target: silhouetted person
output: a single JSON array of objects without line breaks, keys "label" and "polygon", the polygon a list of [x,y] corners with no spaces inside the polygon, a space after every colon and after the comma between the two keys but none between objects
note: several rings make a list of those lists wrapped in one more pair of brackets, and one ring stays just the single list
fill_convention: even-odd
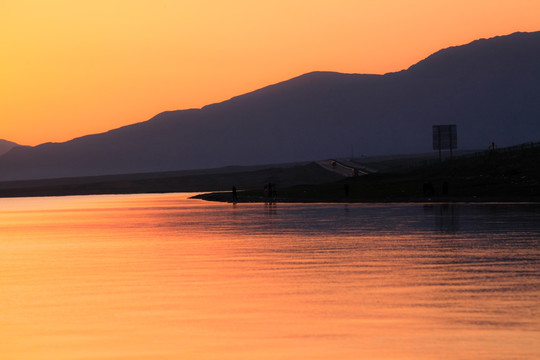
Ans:
[{"label": "silhouetted person", "polygon": [[232,190],[233,203],[236,203],[238,201],[237,194],[237,190],[235,186],[234,187],[233,185]]},{"label": "silhouetted person", "polygon": [[349,197],[349,184],[347,183],[344,184],[345,197]]},{"label": "silhouetted person", "polygon": [[427,182],[423,184],[423,191],[424,195],[429,196],[435,195],[434,194],[434,188],[432,183],[431,182]]},{"label": "silhouetted person", "polygon": [[442,188],[442,192],[444,195],[448,195],[449,189],[449,185],[447,181],[446,181],[444,182],[443,183]]},{"label": "silhouetted person", "polygon": [[273,187],[272,183],[269,182],[268,185],[268,194],[269,202],[272,203],[273,193]]}]

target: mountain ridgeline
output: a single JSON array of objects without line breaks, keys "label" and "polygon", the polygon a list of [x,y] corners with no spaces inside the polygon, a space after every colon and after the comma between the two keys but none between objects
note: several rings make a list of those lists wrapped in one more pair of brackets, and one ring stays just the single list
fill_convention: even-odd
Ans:
[{"label": "mountain ridgeline", "polygon": [[355,155],[398,154],[432,151],[432,125],[456,124],[458,131],[458,148],[463,149],[485,149],[494,141],[499,147],[540,140],[540,32],[520,33],[474,41],[470,44],[444,49],[403,71],[381,75],[346,74],[327,72],[313,72],[216,104],[197,109],[164,112],[147,121],[98,134],[81,137],[64,143],[48,143],[33,147],[15,147],[0,157],[0,180],[12,180],[211,168],[232,165],[253,165],[314,160],[350,156],[352,149]]},{"label": "mountain ridgeline", "polygon": [[0,139],[0,156],[12,149],[13,147],[18,146],[18,144],[6,140]]}]

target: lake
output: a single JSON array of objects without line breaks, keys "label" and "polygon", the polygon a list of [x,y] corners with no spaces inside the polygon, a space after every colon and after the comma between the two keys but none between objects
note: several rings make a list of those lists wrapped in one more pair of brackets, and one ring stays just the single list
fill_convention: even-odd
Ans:
[{"label": "lake", "polygon": [[192,194],[153,194],[0,199],[0,358],[4,360],[81,359],[468,359],[540,359],[540,204],[228,204],[189,199]]}]

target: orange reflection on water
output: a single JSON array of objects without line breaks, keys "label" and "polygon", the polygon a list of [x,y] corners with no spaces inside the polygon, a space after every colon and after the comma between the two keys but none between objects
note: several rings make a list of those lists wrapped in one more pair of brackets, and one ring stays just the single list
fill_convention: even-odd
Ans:
[{"label": "orange reflection on water", "polygon": [[[40,199],[36,204],[27,199],[0,210],[0,308],[0,351],[3,359],[323,359],[490,359],[539,358],[540,352],[536,343],[540,330],[538,323],[539,280],[535,261],[539,256],[536,233],[515,233],[513,239],[519,246],[481,244],[485,235],[463,231],[453,234],[407,228],[406,224],[427,216],[423,213],[395,220],[390,230],[373,224],[394,213],[385,208],[356,205],[344,212],[337,204],[321,210],[319,206],[277,204],[271,213],[260,204],[236,206],[188,200],[185,195],[140,195]],[[406,213],[414,213],[418,206],[411,206]],[[494,242],[498,234],[489,235]]]}]

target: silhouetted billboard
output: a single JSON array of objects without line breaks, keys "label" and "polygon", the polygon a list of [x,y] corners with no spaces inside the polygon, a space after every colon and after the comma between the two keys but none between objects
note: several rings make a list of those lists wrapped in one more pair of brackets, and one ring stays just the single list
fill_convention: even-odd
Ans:
[{"label": "silhouetted billboard", "polygon": [[433,150],[450,150],[457,149],[457,130],[456,125],[433,125]]}]

